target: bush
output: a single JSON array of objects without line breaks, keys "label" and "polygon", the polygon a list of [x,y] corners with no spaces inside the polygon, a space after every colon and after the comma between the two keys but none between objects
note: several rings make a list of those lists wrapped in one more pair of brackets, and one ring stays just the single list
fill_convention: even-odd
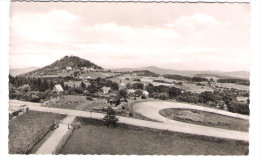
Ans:
[{"label": "bush", "polygon": [[135,91],[134,94],[139,97],[140,96],[142,95],[142,91],[138,89],[138,90]]},{"label": "bush", "polygon": [[133,79],[133,81],[139,81],[140,82],[142,80],[138,79]]},{"label": "bush", "polygon": [[144,86],[144,84],[140,83],[134,83],[132,86],[133,89],[141,89],[142,90]]},{"label": "bush", "polygon": [[168,97],[167,93],[160,93],[158,96],[159,99],[164,100],[168,99]]},{"label": "bush", "polygon": [[106,111],[106,114],[103,119],[104,123],[104,125],[110,128],[113,128],[118,127],[118,120],[119,120],[116,116],[116,112],[110,107],[108,107]]},{"label": "bush", "polygon": [[92,101],[93,100],[92,97],[86,96],[86,100],[88,100]]}]

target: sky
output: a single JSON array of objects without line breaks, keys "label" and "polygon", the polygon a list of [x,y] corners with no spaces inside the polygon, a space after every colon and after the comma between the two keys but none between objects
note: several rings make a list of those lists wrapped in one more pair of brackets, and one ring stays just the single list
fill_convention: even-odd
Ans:
[{"label": "sky", "polygon": [[125,68],[155,66],[163,68],[181,70],[199,70],[238,71],[249,71],[250,67],[250,3],[123,3],[69,2],[11,2],[10,11],[10,44],[9,63],[11,69],[35,66],[40,67],[48,65],[61,58],[67,55],[79,56],[105,68]]}]

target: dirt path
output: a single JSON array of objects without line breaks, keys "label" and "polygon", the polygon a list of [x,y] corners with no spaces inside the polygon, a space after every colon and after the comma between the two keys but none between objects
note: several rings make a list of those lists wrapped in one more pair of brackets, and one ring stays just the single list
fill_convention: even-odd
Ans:
[{"label": "dirt path", "polygon": [[[156,119],[162,122],[155,122],[135,119],[124,117],[118,116],[120,123],[123,123],[138,126],[152,128],[156,129],[173,131],[177,132],[208,136],[236,140],[248,141],[248,133],[230,130],[202,126],[191,124],[170,120],[162,116],[158,113],[159,111],[158,107],[162,106],[161,101],[158,105],[156,102],[145,102],[143,103],[139,103],[134,106],[134,109],[139,113],[149,118]],[[10,100],[9,103],[10,106],[14,105],[25,104],[29,106],[30,110],[40,111],[45,112],[50,112],[63,114],[90,118],[101,119],[104,117],[104,114],[84,111],[71,110],[67,109],[55,108],[42,107],[39,103],[34,103],[15,100]],[[172,102],[169,102],[171,106],[170,108],[173,108]],[[186,104],[183,106],[193,107]],[[169,107],[166,103],[165,106]],[[179,106],[176,108],[180,108]],[[200,107],[203,108],[205,107]]]}]

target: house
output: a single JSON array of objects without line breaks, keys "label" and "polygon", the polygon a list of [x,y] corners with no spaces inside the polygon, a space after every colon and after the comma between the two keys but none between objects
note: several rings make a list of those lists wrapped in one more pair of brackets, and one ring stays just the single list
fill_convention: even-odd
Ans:
[{"label": "house", "polygon": [[55,66],[54,69],[54,70],[58,70],[59,68],[59,66]]},{"label": "house", "polygon": [[89,68],[89,71],[95,71],[95,69],[91,68]]},{"label": "house", "polygon": [[61,85],[55,85],[53,89],[53,91],[59,93],[64,91]]},{"label": "house", "polygon": [[122,83],[119,85],[119,89],[125,89],[126,87],[124,83]]},{"label": "house", "polygon": [[106,86],[102,87],[103,94],[105,94],[110,93],[108,92],[112,89],[109,87],[104,87]]},{"label": "house", "polygon": [[66,70],[70,70],[68,71],[72,70],[72,67],[68,66],[67,65]]},{"label": "house", "polygon": [[147,98],[148,98],[149,94],[149,92],[145,90],[143,90],[142,93],[142,97]]},{"label": "house", "polygon": [[129,96],[134,96],[135,92],[135,90],[133,89],[129,89],[128,88],[127,93]]},{"label": "house", "polygon": [[66,73],[67,71],[64,69],[61,70],[62,73]]},{"label": "house", "polygon": [[82,76],[78,76],[78,80],[79,79],[83,80],[84,78]]},{"label": "house", "polygon": [[85,80],[89,80],[93,78],[89,76],[85,78],[87,79]]},{"label": "house", "polygon": [[111,94],[107,100],[109,102],[107,103],[111,105],[115,104],[115,106],[118,106],[120,103],[121,96],[119,95],[114,94],[114,95]]}]

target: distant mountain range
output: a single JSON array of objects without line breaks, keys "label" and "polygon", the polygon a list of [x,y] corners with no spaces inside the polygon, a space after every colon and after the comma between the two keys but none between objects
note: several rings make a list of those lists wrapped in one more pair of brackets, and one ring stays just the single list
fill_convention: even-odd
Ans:
[{"label": "distant mountain range", "polygon": [[136,68],[128,68],[112,69],[110,70],[124,72],[130,71],[147,70],[148,70],[157,74],[163,75],[166,74],[179,75],[191,77],[196,76],[203,76],[201,77],[208,76],[217,77],[221,78],[232,77],[236,78],[249,79],[250,75],[250,73],[246,71],[238,71],[230,72],[212,71],[201,71],[183,70],[177,70],[160,68],[155,66],[148,66],[150,67]]},{"label": "distant mountain range", "polygon": [[[41,68],[33,67],[18,69],[10,69],[10,74],[14,76],[21,75],[21,74],[25,76],[40,75],[46,75],[60,71],[65,68],[69,66],[73,68],[88,67],[86,68],[102,69],[102,67],[95,64],[87,60],[80,58],[76,56],[66,56],[58,60],[51,64]],[[192,77],[196,76],[205,77],[209,77],[228,78],[226,77],[236,78],[249,79],[250,73],[245,71],[224,72],[218,71],[203,71],[181,70],[177,70],[160,68],[155,66],[148,66],[150,67],[136,68],[128,68],[110,69],[113,71],[122,72],[126,72],[131,71],[129,72],[137,71],[144,72],[149,74],[150,73],[146,71],[149,71],[156,74],[162,75],[166,74],[177,75]]]},{"label": "distant mountain range", "polygon": [[9,69],[9,71],[10,75],[15,76],[25,73],[30,72],[39,68],[40,67],[29,67],[25,68],[13,69]]}]

